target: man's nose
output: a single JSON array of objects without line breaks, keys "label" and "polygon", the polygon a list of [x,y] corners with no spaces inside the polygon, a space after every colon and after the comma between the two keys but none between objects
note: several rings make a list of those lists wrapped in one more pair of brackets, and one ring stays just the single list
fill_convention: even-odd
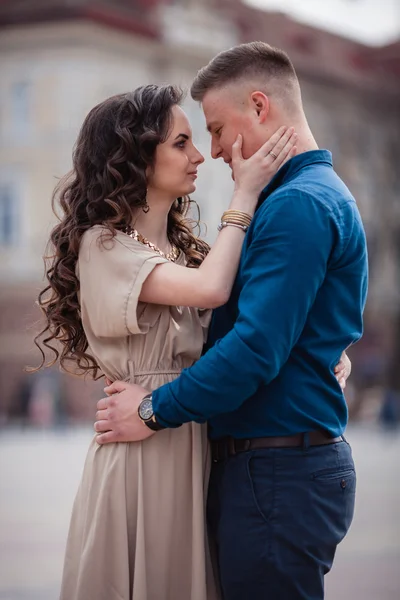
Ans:
[{"label": "man's nose", "polygon": [[217,158],[221,157],[222,152],[222,148],[220,146],[218,142],[213,140],[211,143],[211,155],[213,159],[217,159]]}]

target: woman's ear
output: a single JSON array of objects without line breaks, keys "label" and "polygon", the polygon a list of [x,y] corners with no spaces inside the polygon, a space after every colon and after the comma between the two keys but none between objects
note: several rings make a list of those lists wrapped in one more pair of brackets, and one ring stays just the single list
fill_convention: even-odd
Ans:
[{"label": "woman's ear", "polygon": [[260,123],[264,123],[268,115],[269,111],[269,98],[262,91],[256,91],[251,94],[251,99],[252,107],[256,112]]}]

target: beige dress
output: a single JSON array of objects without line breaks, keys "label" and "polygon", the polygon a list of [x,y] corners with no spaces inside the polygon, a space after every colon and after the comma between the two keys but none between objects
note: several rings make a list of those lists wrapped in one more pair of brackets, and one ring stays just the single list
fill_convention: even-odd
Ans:
[{"label": "beige dress", "polygon": [[[205,525],[205,505],[210,459],[205,426],[191,423],[176,429],[166,429],[142,442],[114,444],[99,446],[94,438],[89,449],[80,486],[74,504],[67,544],[60,600],[214,600],[218,598],[210,564]],[[82,320],[91,351],[107,378],[135,382],[151,390],[175,379],[183,368],[190,366],[200,356],[210,314],[186,307],[168,307],[137,302],[142,284],[155,266],[167,260],[149,248],[121,233],[103,246],[98,242],[103,230],[97,226],[85,233],[81,245],[78,268]],[[185,264],[182,254],[177,262]]]}]

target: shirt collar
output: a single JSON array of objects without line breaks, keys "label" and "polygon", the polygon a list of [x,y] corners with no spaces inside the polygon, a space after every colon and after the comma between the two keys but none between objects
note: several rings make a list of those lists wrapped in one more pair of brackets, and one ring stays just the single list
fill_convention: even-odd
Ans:
[{"label": "shirt collar", "polygon": [[312,150],[300,154],[292,158],[280,168],[270,182],[261,193],[258,202],[258,207],[263,203],[265,199],[273,193],[277,188],[293,179],[298,172],[305,167],[316,164],[325,164],[333,168],[332,156],[331,152],[327,150]]}]

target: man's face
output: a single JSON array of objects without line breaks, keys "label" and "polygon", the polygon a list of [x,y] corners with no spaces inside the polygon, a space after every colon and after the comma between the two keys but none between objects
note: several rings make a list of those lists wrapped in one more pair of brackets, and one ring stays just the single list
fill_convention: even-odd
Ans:
[{"label": "man's face", "polygon": [[251,93],[230,88],[214,89],[207,92],[203,98],[202,105],[206,120],[207,128],[211,135],[211,154],[213,158],[221,158],[231,167],[232,151],[232,146],[240,132],[243,138],[242,154],[244,158],[249,158],[259,149],[264,142],[265,130],[260,125],[257,113],[251,101]]}]

